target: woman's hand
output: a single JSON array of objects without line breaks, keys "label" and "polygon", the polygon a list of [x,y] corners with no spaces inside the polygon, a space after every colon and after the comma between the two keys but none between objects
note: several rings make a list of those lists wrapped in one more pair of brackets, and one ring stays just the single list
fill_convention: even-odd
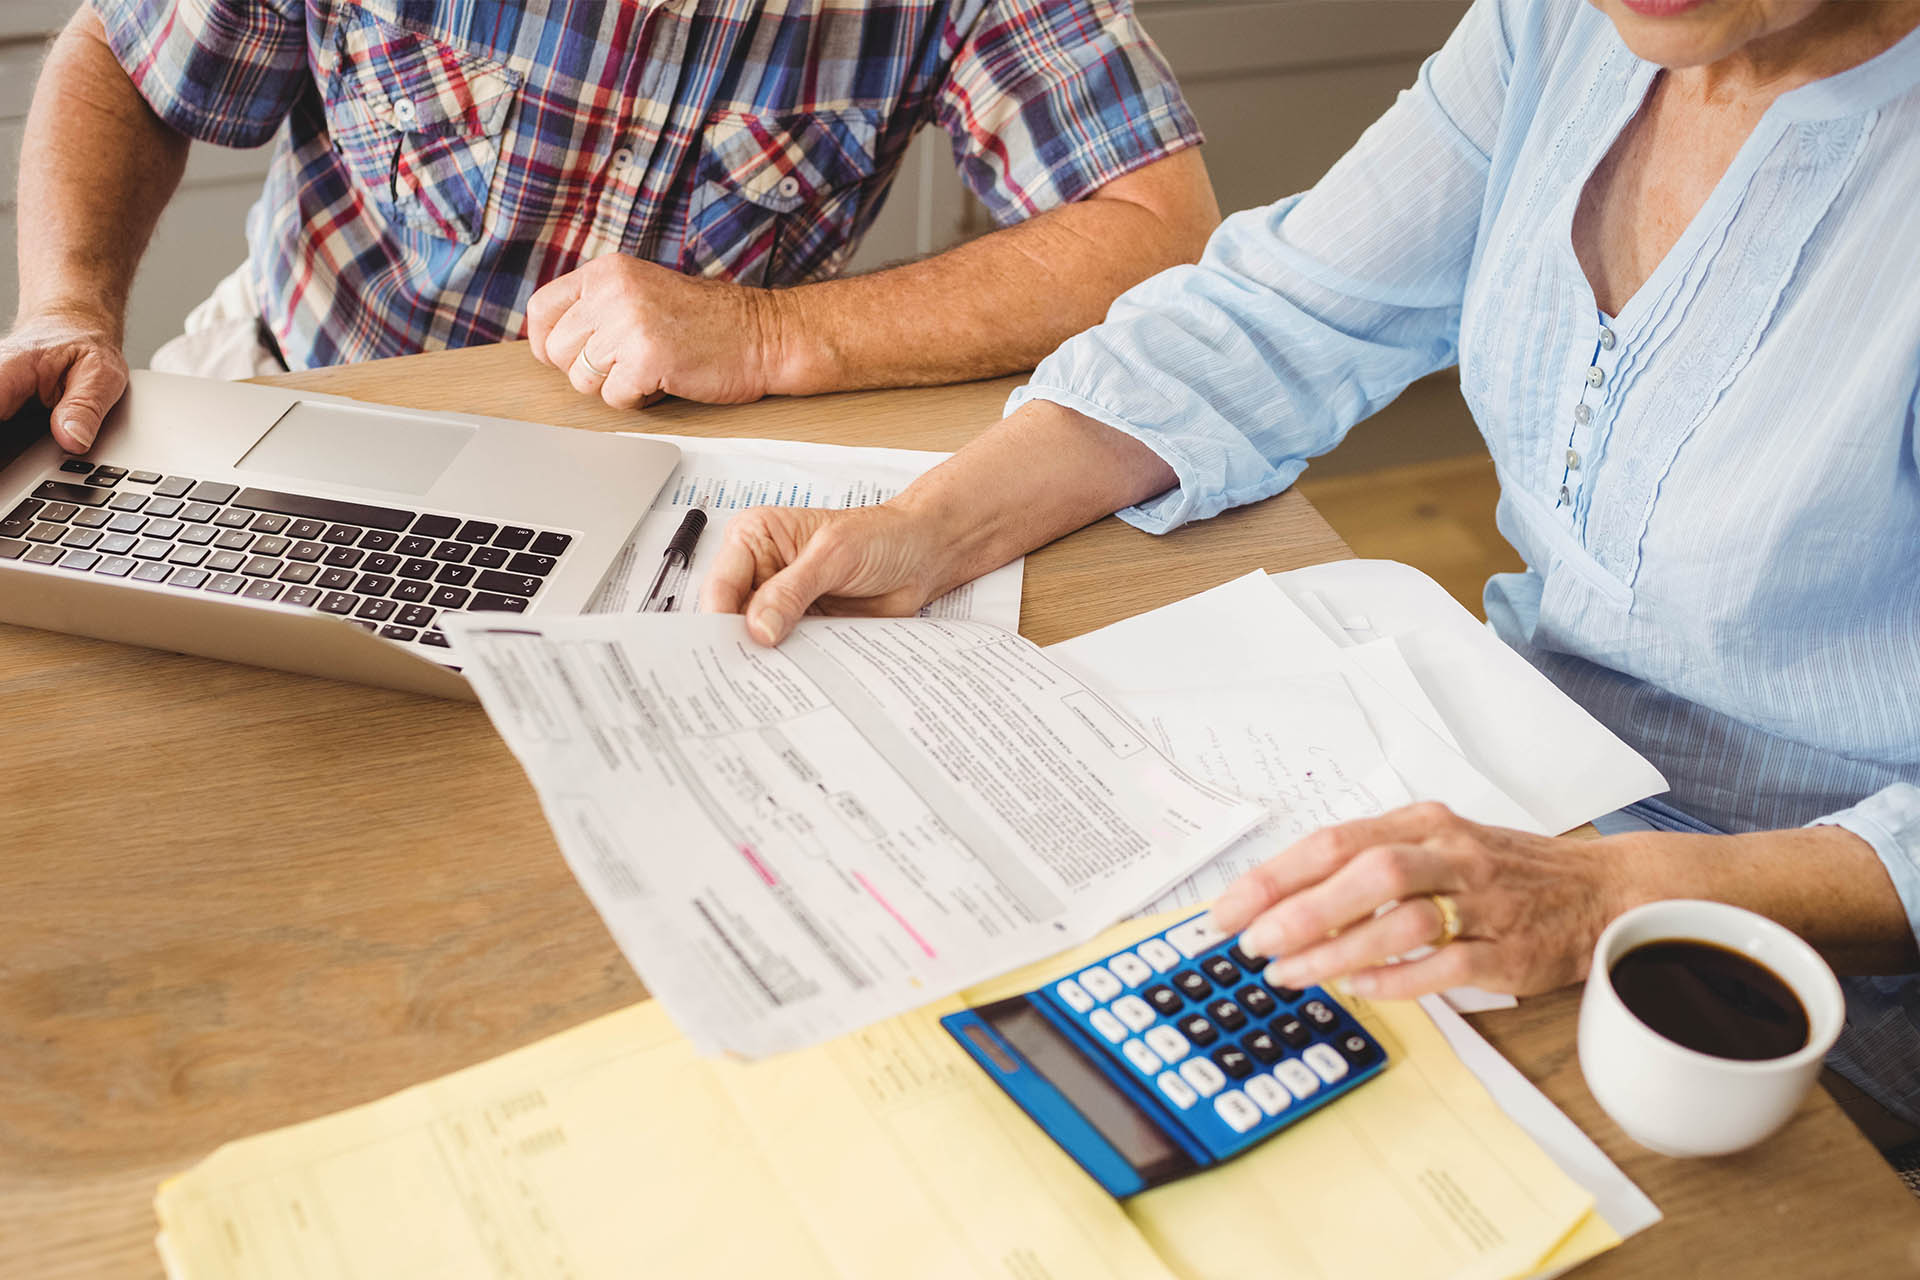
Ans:
[{"label": "woman's hand", "polygon": [[[1238,933],[1248,954],[1273,957],[1267,976],[1278,985],[1302,988],[1344,977],[1348,988],[1362,997],[1401,999],[1466,984],[1519,995],[1547,991],[1584,978],[1598,933],[1626,905],[1605,841],[1546,837],[1468,822],[1438,803],[1422,803],[1374,818],[1325,827],[1231,884],[1212,907],[1212,922],[1228,934]],[[1419,958],[1395,963],[1396,958],[1440,942],[1446,922],[1431,894],[1446,894],[1458,908],[1458,937]]]},{"label": "woman's hand", "polygon": [[750,636],[762,644],[777,645],[805,612],[873,616],[909,616],[945,589],[948,542],[937,535],[930,522],[890,502],[876,507],[842,511],[794,508],[756,508],[732,521],[702,593],[701,608],[709,612],[745,612]]}]

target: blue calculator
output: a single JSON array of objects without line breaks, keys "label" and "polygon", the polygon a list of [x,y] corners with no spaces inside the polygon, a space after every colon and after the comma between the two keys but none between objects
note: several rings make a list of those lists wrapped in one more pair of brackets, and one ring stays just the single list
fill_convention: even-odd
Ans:
[{"label": "blue calculator", "polygon": [[1386,1053],[1358,1021],[1320,987],[1302,991],[1267,984],[1260,975],[1266,965],[1194,917],[1042,989],[948,1016],[941,1023],[985,1072],[1110,1194],[1121,1199],[1230,1159],[1384,1070]]}]

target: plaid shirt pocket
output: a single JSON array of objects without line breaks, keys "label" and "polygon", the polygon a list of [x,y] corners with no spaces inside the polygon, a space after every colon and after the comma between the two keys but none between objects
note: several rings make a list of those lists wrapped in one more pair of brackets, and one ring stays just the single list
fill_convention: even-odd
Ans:
[{"label": "plaid shirt pocket", "polygon": [[869,218],[878,203],[866,201],[874,171],[880,113],[866,108],[771,116],[729,111],[710,114],[701,142],[697,187],[690,200],[683,269],[746,283],[795,283],[830,273],[853,249],[862,216]]},{"label": "plaid shirt pocket", "polygon": [[331,47],[336,61],[326,86],[325,107],[332,140],[359,190],[389,221],[465,244],[478,242],[501,147],[501,136],[523,78],[507,66],[430,37],[393,27],[357,9],[341,23]]}]

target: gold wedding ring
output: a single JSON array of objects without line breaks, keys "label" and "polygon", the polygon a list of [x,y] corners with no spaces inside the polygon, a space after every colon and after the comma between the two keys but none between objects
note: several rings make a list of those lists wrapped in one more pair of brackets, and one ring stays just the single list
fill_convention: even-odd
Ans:
[{"label": "gold wedding ring", "polygon": [[590,358],[583,347],[577,357],[589,372],[589,373],[598,378],[605,379],[611,371],[599,368]]},{"label": "gold wedding ring", "polygon": [[1458,938],[1461,932],[1461,920],[1457,903],[1449,894],[1435,892],[1427,895],[1441,916],[1441,932],[1431,945],[1437,948],[1446,946]]}]

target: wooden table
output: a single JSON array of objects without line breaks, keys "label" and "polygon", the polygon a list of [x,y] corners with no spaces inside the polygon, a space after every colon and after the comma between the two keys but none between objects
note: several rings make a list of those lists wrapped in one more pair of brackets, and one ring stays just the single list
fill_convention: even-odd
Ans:
[{"label": "wooden table", "polygon": [[[0,796],[0,1277],[157,1276],[150,1198],[158,1182],[231,1139],[337,1110],[501,1053],[644,996],[558,854],[524,777],[477,707],[0,626],[0,731],[7,768]],[[1823,1092],[1815,1091],[1785,1133],[1751,1154],[1710,1162],[1672,1162],[1635,1148],[1595,1108],[1573,1059],[1574,994],[1564,993],[1476,1020],[1483,1031],[1611,1154],[1667,1212],[1667,1221],[1582,1271],[1582,1275],[1894,1276],[1920,1270],[1920,1210]],[[405,405],[479,412],[576,426],[952,449],[995,419],[1011,382],[717,408],[674,403],[637,415],[598,408],[514,346],[441,354],[284,377],[277,382]],[[1259,567],[1283,569],[1351,554],[1302,497],[1294,493],[1155,540],[1109,519],[1029,558],[1021,629],[1038,643],[1054,642]]]}]

